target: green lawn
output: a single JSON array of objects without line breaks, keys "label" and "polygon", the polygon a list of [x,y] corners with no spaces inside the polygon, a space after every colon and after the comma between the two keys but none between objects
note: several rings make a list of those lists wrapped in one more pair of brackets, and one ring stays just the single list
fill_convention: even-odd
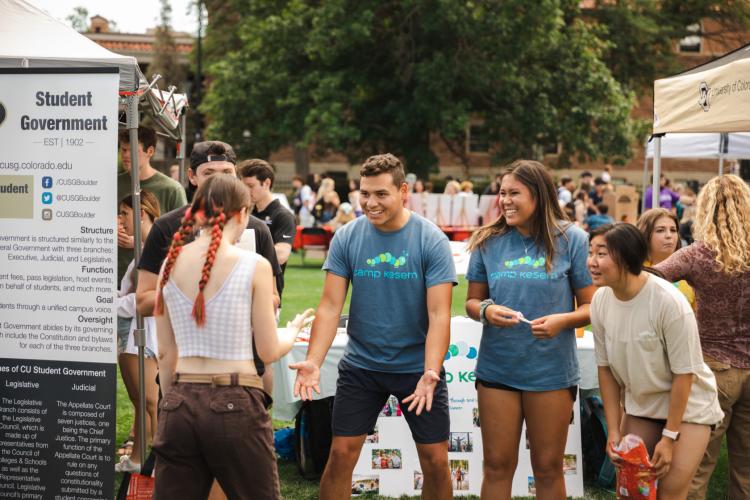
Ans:
[{"label": "green lawn", "polygon": [[[319,269],[323,261],[306,258],[304,267],[298,254],[293,254],[286,268],[284,298],[280,324],[284,324],[297,313],[309,307],[316,308],[323,287],[324,273]],[[281,491],[283,499],[304,500],[313,500],[318,498],[318,482],[305,480],[300,476],[294,463],[279,461],[279,473],[281,481]],[[117,444],[125,439],[132,423],[133,411],[121,380],[118,380]],[[726,445],[724,445],[720,459],[711,481],[707,499],[719,499],[727,497],[727,482],[728,478]],[[467,284],[461,276],[459,285],[454,288],[452,310],[452,315],[465,315],[464,306]],[[585,491],[585,498],[599,500],[615,498],[614,494],[593,488],[587,487]],[[273,420],[275,428],[293,426],[293,422]],[[349,298],[347,297],[344,313],[348,311]],[[374,496],[366,496],[372,499],[380,499],[386,497]],[[120,480],[118,475],[116,487]]]}]

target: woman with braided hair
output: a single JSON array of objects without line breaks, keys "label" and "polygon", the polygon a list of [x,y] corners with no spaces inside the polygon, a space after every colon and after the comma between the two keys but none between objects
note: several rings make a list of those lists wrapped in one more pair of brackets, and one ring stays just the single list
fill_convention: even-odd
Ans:
[{"label": "woman with braided hair", "polygon": [[[234,246],[248,223],[250,200],[246,187],[236,177],[220,175],[208,179],[198,190],[180,228],[175,234],[158,283],[155,310],[157,326],[161,381],[164,394],[154,449],[157,457],[155,499],[205,499],[215,478],[229,498],[279,498],[279,485],[274,453],[271,421],[266,408],[270,402],[253,362],[252,341],[254,337],[259,357],[268,364],[289,351],[309,311],[295,319],[283,333],[277,334],[272,300],[273,286],[271,265],[262,257]],[[201,231],[193,242],[183,243],[195,231]]]},{"label": "woman with braided hair", "polygon": [[679,250],[654,267],[669,281],[686,280],[695,292],[697,321],[704,360],[715,375],[721,408],[725,415],[724,420],[713,430],[700,466],[692,481],[689,498],[705,498],[709,480],[720,452],[723,438],[726,433],[730,473],[729,498],[750,498],[750,340],[750,238],[750,187],[738,176],[729,174],[712,178],[698,194],[695,220],[693,228],[695,243]]}]

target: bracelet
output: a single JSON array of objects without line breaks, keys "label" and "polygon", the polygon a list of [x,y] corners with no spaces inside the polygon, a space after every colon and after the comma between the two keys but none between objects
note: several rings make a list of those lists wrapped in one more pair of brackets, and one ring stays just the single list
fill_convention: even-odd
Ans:
[{"label": "bracelet", "polygon": [[487,321],[486,316],[486,309],[491,305],[495,304],[492,299],[489,298],[484,300],[480,303],[479,312],[479,321],[484,325],[489,325],[488,319]]}]

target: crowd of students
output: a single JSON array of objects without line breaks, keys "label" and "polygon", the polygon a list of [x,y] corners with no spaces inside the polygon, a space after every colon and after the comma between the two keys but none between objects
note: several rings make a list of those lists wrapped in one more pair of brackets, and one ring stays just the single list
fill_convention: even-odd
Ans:
[{"label": "crowd of students", "polygon": [[[703,498],[724,434],[728,439],[731,499],[750,497],[750,349],[747,344],[750,309],[750,188],[735,175],[712,178],[695,199],[694,244],[681,248],[678,216],[668,208],[649,210],[637,221],[603,224],[586,233],[566,211],[582,191],[586,210],[598,210],[586,197],[604,196],[603,177],[565,201],[545,165],[520,159],[496,178],[500,217],[476,230],[470,241],[466,313],[484,325],[475,374],[484,454],[482,497],[510,498],[522,425],[526,423],[537,497],[564,498],[563,455],[579,378],[574,329],[591,323],[596,341],[596,357],[609,432],[608,451],[628,432],[641,436],[652,455],[662,498]],[[284,282],[276,279],[289,253],[271,235],[266,222],[250,215],[266,213],[273,180],[259,159],[241,165],[239,181],[234,153],[226,143],[211,141],[194,146],[188,176],[197,189],[191,203],[158,217],[150,196],[142,197],[142,230],[147,233],[136,291],[123,280],[123,304],[155,318],[158,341],[151,350],[160,371],[162,419],[149,419],[157,460],[156,498],[206,498],[215,479],[231,498],[279,498],[279,488],[268,411],[269,387],[261,378],[266,364],[287,353],[310,312],[298,316],[281,335],[273,312],[279,305]],[[320,390],[320,370],[335,335],[345,300],[351,286],[347,348],[340,364],[333,412],[331,453],[320,484],[320,498],[349,498],[353,471],[366,438],[391,394],[398,398],[415,442],[424,479],[424,497],[451,498],[453,481],[448,459],[450,425],[448,391],[442,364],[449,344],[452,288],[457,281],[448,239],[435,225],[404,208],[410,189],[401,160],[389,154],[371,156],[362,164],[355,197],[362,214],[336,232],[324,265],[325,283],[312,327],[306,360],[296,363],[295,393],[305,400]],[[295,178],[295,207],[301,220],[319,209],[329,217],[339,195],[325,179],[315,189]],[[253,229],[253,253],[235,246],[248,228]],[[123,235],[133,231],[125,222],[131,204],[122,200]]]}]

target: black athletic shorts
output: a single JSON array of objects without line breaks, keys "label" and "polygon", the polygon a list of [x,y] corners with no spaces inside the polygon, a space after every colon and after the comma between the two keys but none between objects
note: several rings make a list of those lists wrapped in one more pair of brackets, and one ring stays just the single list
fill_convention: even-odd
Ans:
[{"label": "black athletic shorts", "polygon": [[[482,380],[477,379],[475,383],[475,388],[477,388],[480,384],[487,388],[498,389],[515,392],[530,392],[500,383],[490,382]],[[574,385],[567,388],[569,391],[574,402],[577,400],[578,386]]]},{"label": "black athletic shorts", "polygon": [[380,414],[390,395],[394,396],[398,399],[402,412],[411,430],[414,441],[419,444],[429,444],[447,441],[450,433],[449,402],[444,370],[441,370],[440,377],[432,401],[431,412],[424,409],[418,417],[414,411],[407,411],[408,405],[403,405],[401,401],[413,393],[423,373],[396,373],[372,371],[355,367],[342,360],[338,366],[338,379],[333,409],[332,424],[334,436],[354,436],[365,435],[373,429]]}]

